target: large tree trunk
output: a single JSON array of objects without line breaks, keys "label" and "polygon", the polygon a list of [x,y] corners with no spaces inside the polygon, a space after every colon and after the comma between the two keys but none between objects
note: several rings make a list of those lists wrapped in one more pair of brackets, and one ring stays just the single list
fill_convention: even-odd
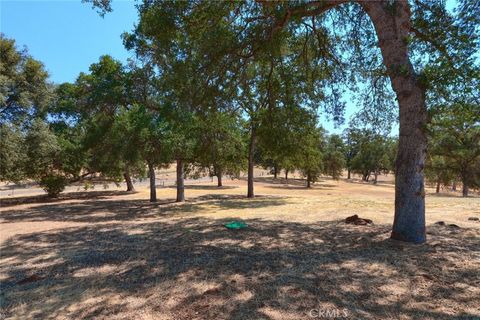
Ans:
[{"label": "large tree trunk", "polygon": [[134,185],[130,175],[129,168],[127,165],[125,168],[124,177],[127,187],[127,191],[135,191]]},{"label": "large tree trunk", "polygon": [[179,159],[177,159],[176,178],[176,187],[177,191],[176,202],[183,202],[185,201],[184,190],[184,167],[183,160]]},{"label": "large tree trunk", "polygon": [[256,134],[256,129],[254,125],[252,125],[251,132],[249,147],[248,162],[248,176],[247,197],[249,198],[253,198],[254,196],[254,154],[255,150]]},{"label": "large tree trunk", "polygon": [[425,91],[419,82],[409,59],[407,45],[409,36],[411,12],[407,1],[396,1],[391,4],[387,1],[359,1],[370,17],[374,25],[385,65],[399,104],[400,114],[400,126],[399,143],[396,164],[395,197],[395,216],[391,238],[399,240],[416,243],[422,243],[426,241],[425,228],[425,202],[424,179],[424,167],[427,141],[425,131],[425,126],[427,122],[427,115],[425,101]]},{"label": "large tree trunk", "polygon": [[150,202],[155,202],[157,201],[156,192],[156,183],[155,170],[153,165],[149,163],[148,166],[149,171],[150,189]]}]

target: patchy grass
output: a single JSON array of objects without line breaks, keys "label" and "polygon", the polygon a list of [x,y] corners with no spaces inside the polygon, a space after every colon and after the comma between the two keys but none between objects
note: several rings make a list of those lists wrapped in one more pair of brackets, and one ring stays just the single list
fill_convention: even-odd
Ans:
[{"label": "patchy grass", "polygon": [[[376,186],[355,182],[323,180],[309,191],[296,179],[288,185],[264,177],[257,182],[257,197],[251,200],[244,198],[245,181],[227,181],[229,188],[216,189],[209,184],[187,188],[186,194],[189,201],[183,204],[173,204],[175,189],[159,188],[160,203],[149,204],[147,189],[140,189],[138,193],[103,194],[98,192],[91,199],[69,196],[53,202],[25,204],[0,209],[1,226],[0,269],[2,318],[14,319],[311,319],[320,312],[345,312],[351,319],[479,319],[478,299],[480,292],[480,223],[467,218],[480,216],[480,197],[462,199],[455,194],[427,195],[428,244],[411,245],[389,240],[393,209],[393,186],[387,181]],[[344,218],[355,213],[374,221],[374,226],[353,226],[342,223]],[[241,218],[250,226],[244,230],[227,230],[222,223]],[[445,226],[433,224],[439,220],[447,222]],[[455,223],[459,228],[447,225]]]}]

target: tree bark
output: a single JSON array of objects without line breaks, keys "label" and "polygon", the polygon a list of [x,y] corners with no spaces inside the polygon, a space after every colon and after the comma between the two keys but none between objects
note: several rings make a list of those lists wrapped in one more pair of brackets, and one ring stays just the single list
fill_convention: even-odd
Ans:
[{"label": "tree bark", "polygon": [[215,168],[215,172],[217,177],[217,185],[218,187],[222,187],[223,186],[222,177],[222,172],[221,168]]},{"label": "tree bark", "polygon": [[127,186],[127,190],[125,191],[135,191],[134,185],[130,175],[129,169],[128,165],[125,169],[124,176],[125,181]]},{"label": "tree bark", "polygon": [[395,216],[391,238],[407,242],[422,243],[426,241],[425,226],[425,208],[424,167],[427,141],[424,128],[427,122],[427,115],[425,101],[425,90],[419,83],[409,58],[407,45],[409,36],[411,12],[407,1],[396,1],[392,3],[385,1],[358,1],[373,21],[385,65],[399,104],[400,118],[400,125],[399,144],[396,163],[395,198]]},{"label": "tree bark", "polygon": [[273,168],[274,170],[274,179],[277,179],[278,171],[277,167],[275,164]]},{"label": "tree bark", "polygon": [[288,174],[289,172],[286,168],[285,171],[285,179],[287,183],[288,181]]},{"label": "tree bark", "polygon": [[467,175],[462,175],[462,196],[464,197],[468,197],[469,192],[468,179]]},{"label": "tree bark", "polygon": [[440,191],[440,181],[437,181],[436,188],[436,193],[438,194]]},{"label": "tree bark", "polygon": [[254,196],[254,154],[255,150],[256,134],[256,129],[254,125],[252,125],[251,132],[249,147],[248,162],[248,179],[247,194],[247,198],[253,198]]},{"label": "tree bark", "polygon": [[184,169],[183,160],[181,159],[177,159],[176,178],[176,183],[177,191],[176,202],[183,202],[185,201],[184,190]]},{"label": "tree bark", "polygon": [[351,170],[349,169],[347,169],[347,179],[350,180],[351,178]]},{"label": "tree bark", "polygon": [[156,183],[155,170],[153,165],[149,163],[148,166],[149,171],[150,189],[150,202],[155,202],[157,201],[156,192]]},{"label": "tree bark", "polygon": [[455,179],[452,184],[452,191],[456,191],[457,189],[457,182]]},{"label": "tree bark", "polygon": [[377,184],[378,180],[377,181],[378,177],[378,174],[375,170],[374,175],[374,184]]},{"label": "tree bark", "polygon": [[307,174],[307,188],[311,188],[311,178],[310,174]]}]

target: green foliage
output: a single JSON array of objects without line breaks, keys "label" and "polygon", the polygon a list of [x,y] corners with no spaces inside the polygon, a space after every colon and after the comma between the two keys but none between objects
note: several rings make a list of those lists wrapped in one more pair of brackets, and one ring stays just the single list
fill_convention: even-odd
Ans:
[{"label": "green foliage", "polygon": [[42,115],[52,98],[52,86],[47,82],[48,75],[42,63],[34,59],[28,54],[26,50],[19,51],[16,47],[15,40],[6,38],[4,34],[0,34],[0,123],[9,122],[19,124],[29,119],[29,117]]},{"label": "green foliage", "polygon": [[358,151],[351,160],[351,168],[353,172],[361,175],[363,180],[368,181],[372,173],[375,177],[375,182],[378,175],[382,173],[387,173],[393,170],[391,157],[390,156],[392,153],[391,148],[393,148],[394,143],[390,140],[380,135],[367,130],[363,130],[358,132],[356,136],[357,141],[355,143]]},{"label": "green foliage", "polygon": [[266,110],[262,113],[261,124],[258,129],[258,144],[262,158],[260,163],[266,168],[276,169],[278,171],[284,169],[293,172],[298,164],[298,157],[301,147],[301,142],[305,134],[315,129],[316,123],[316,118],[313,112],[307,109],[294,105],[289,105],[276,108],[274,112]]},{"label": "green foliage", "polygon": [[450,168],[448,158],[443,156],[435,155],[432,151],[427,157],[425,172],[425,176],[428,182],[435,184],[448,185],[454,182],[458,176],[455,171]]},{"label": "green foliage", "polygon": [[332,135],[327,138],[327,141],[323,157],[324,173],[332,177],[333,179],[338,180],[342,174],[344,167],[345,169],[346,163],[344,154],[345,152],[345,146],[342,139],[339,135]]},{"label": "green foliage", "polygon": [[350,127],[344,131],[343,135],[343,139],[345,143],[344,148],[345,164],[346,168],[349,172],[353,170],[352,160],[353,160],[360,150],[360,144],[362,133],[360,129]]},{"label": "green foliage", "polygon": [[201,170],[207,170],[211,176],[225,175],[232,177],[238,177],[241,171],[246,169],[246,144],[242,136],[241,126],[237,117],[232,114],[216,112],[211,112],[196,118],[197,128],[197,144],[194,152],[196,161]]},{"label": "green foliage", "polygon": [[480,154],[480,108],[478,104],[472,104],[464,102],[449,106],[439,106],[434,112],[429,129],[430,134],[429,151],[429,155],[427,165],[427,178],[434,182],[439,182],[446,185],[457,177],[461,179],[465,187],[478,187],[480,174],[479,168]]},{"label": "green foliage", "polygon": [[26,155],[28,162],[25,167],[25,172],[28,177],[37,180],[60,168],[59,167],[58,156],[61,150],[56,136],[50,129],[47,123],[37,117],[29,127],[26,133],[25,140]]},{"label": "green foliage", "polygon": [[[39,118],[35,118],[29,125],[24,133],[17,126],[6,124],[1,124],[0,157],[0,179],[3,181],[9,181],[17,183],[30,179],[36,181],[51,196],[56,196],[63,191],[68,182],[69,173],[64,170],[68,165],[61,156],[65,151],[62,146],[57,137],[46,122]],[[81,169],[80,165],[77,170]]]},{"label": "green foliage", "polygon": [[140,143],[142,131],[138,131],[138,125],[135,113],[139,110],[130,104],[127,94],[128,84],[128,76],[123,65],[109,56],[101,56],[98,63],[91,64],[89,74],[81,73],[75,84],[76,88],[64,88],[65,98],[63,105],[69,107],[71,98],[73,97],[85,133],[80,143],[83,147],[85,154],[88,155],[87,166],[89,172],[100,172],[106,177],[116,180],[120,180],[124,173],[128,171],[136,175],[143,175],[145,170],[142,157],[142,147]]},{"label": "green foliage", "polygon": [[25,153],[24,136],[18,126],[13,125],[6,123],[2,123],[0,126],[0,180],[3,181],[20,182],[26,178],[25,167],[27,162],[27,158]]},{"label": "green foliage", "polygon": [[300,171],[307,180],[307,186],[310,187],[310,183],[316,182],[324,170],[322,161],[323,157],[322,151],[323,147],[324,139],[323,137],[324,133],[323,129],[319,128],[314,128],[314,129],[307,131],[298,142],[300,146],[300,149],[298,154],[297,165]]},{"label": "green foliage", "polygon": [[39,184],[47,193],[49,197],[58,197],[58,196],[65,188],[68,183],[67,179],[64,176],[60,175],[49,174],[40,178],[39,183]]}]

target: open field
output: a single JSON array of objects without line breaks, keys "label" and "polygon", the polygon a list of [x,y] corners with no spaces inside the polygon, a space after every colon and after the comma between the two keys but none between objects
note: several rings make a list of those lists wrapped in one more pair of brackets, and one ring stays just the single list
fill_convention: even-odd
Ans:
[{"label": "open field", "polygon": [[[10,206],[7,198],[2,204],[0,241],[1,249],[0,272],[2,317],[9,319],[271,319],[304,319],[321,318],[326,312],[351,319],[480,319],[480,222],[467,219],[480,216],[480,196],[462,198],[452,193],[433,194],[429,188],[427,195],[427,245],[409,245],[388,239],[393,218],[394,186],[388,178],[377,185],[354,181],[323,179],[309,191],[300,180],[277,180],[265,176],[257,178],[255,200],[245,199],[246,183],[242,180],[224,180],[224,188],[217,188],[213,182],[204,181],[186,186],[187,203],[174,204],[175,188],[158,188],[159,203],[148,203],[148,189],[142,184],[134,194],[115,190],[66,193],[57,201],[32,203]],[[342,219],[354,214],[374,220],[374,226],[347,226]],[[240,218],[250,225],[246,230],[231,231],[224,228],[222,223]],[[447,225],[437,225],[436,221],[444,221]]]}]

